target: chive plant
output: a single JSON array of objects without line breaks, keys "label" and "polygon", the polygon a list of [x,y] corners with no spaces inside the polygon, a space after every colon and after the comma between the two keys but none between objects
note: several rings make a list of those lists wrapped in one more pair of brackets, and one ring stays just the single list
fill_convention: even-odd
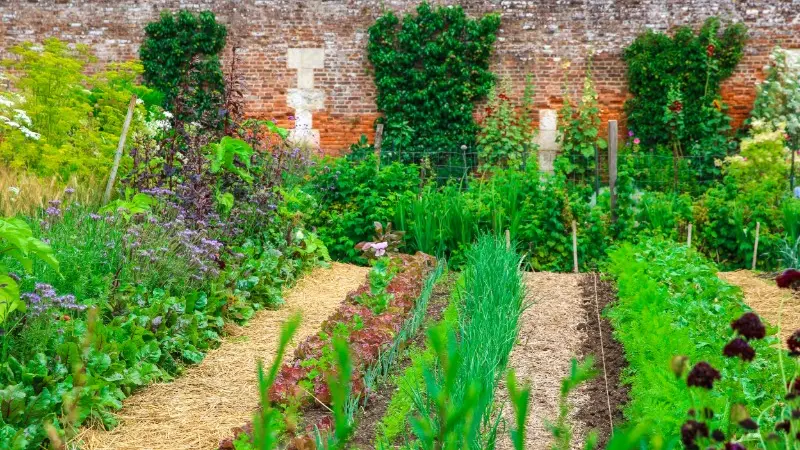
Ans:
[{"label": "chive plant", "polygon": [[521,259],[514,249],[506,247],[504,240],[496,236],[486,235],[480,237],[467,253],[460,298],[457,336],[445,338],[446,332],[442,331],[430,335],[432,347],[437,348],[438,370],[427,370],[425,376],[427,395],[416,393],[415,402],[421,416],[412,422],[415,434],[425,449],[469,449],[474,450],[493,447],[500,416],[493,411],[495,386],[506,373],[509,355],[518,335],[520,316],[523,310],[524,287],[520,269]]}]

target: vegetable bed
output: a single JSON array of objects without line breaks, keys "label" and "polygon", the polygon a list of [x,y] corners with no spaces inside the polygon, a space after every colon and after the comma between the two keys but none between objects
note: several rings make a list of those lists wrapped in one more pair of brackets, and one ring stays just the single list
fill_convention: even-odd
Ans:
[{"label": "vegetable bed", "polygon": [[[758,357],[746,365],[737,359],[723,357],[723,348],[734,335],[730,324],[748,310],[742,299],[740,290],[719,279],[713,264],[694,250],[670,241],[651,239],[636,245],[624,244],[611,253],[607,271],[617,282],[619,302],[606,312],[614,327],[616,339],[622,343],[629,366],[623,381],[630,385],[630,401],[625,409],[625,416],[629,421],[646,425],[650,434],[676,439],[689,412],[695,405],[699,394],[710,409],[719,413],[713,420],[714,425],[727,430],[732,403],[744,404],[751,417],[760,419],[763,430],[770,429],[775,420],[770,405],[783,400],[785,390],[780,377],[779,353],[775,346],[775,329],[768,327],[766,339],[749,341]],[[721,373],[721,380],[708,393],[692,391],[683,380],[669,369],[676,356],[685,358],[689,368],[704,360]],[[783,358],[786,373],[793,372],[793,361]]]},{"label": "vegetable bed", "polygon": [[[332,429],[334,421],[330,408],[333,398],[328,382],[336,370],[334,339],[344,339],[350,349],[353,369],[347,405],[351,420],[356,407],[368,400],[371,389],[378,375],[387,372],[397,353],[401,344],[413,334],[421,324],[434,283],[441,273],[442,265],[435,266],[435,258],[422,253],[414,255],[398,255],[391,258],[395,273],[380,292],[375,291],[377,273],[382,273],[377,262],[360,288],[349,294],[338,310],[323,323],[320,333],[310,337],[299,344],[294,353],[294,358],[283,365],[269,393],[271,403],[292,412],[296,426],[288,425],[285,430],[290,448],[305,448],[314,442],[313,434],[326,432]],[[227,439],[220,443],[220,449],[242,448],[252,430],[251,424],[233,431],[237,439]],[[384,294],[390,295],[386,308],[366,307],[374,298]]]}]

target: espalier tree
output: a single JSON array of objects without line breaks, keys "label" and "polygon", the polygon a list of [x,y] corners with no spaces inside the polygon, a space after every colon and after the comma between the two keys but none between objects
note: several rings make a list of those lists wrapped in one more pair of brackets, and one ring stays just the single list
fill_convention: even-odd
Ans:
[{"label": "espalier tree", "polygon": [[446,153],[460,153],[463,147],[474,148],[478,127],[473,117],[474,102],[485,98],[493,86],[495,78],[489,69],[489,61],[500,23],[500,15],[490,14],[478,19],[469,19],[461,7],[433,7],[425,2],[417,7],[416,15],[408,14],[401,19],[391,11],[379,18],[369,30],[368,57],[374,68],[378,109],[385,114],[384,149],[388,152],[396,151],[405,160]]},{"label": "espalier tree", "polygon": [[161,91],[164,95],[163,107],[175,114],[176,119],[188,121],[201,121],[204,125],[218,127],[222,124],[220,111],[224,102],[225,83],[218,53],[225,47],[227,31],[225,26],[217,22],[213,13],[205,11],[195,15],[188,11],[182,10],[175,14],[164,12],[159,21],[148,24],[145,29],[146,35],[140,51],[140,56],[144,69],[144,80],[148,85]]}]

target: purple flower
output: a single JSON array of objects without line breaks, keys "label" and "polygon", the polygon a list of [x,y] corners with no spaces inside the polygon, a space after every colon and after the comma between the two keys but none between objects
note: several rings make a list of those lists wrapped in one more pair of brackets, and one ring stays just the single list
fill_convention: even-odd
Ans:
[{"label": "purple flower", "polygon": [[634,135],[634,132],[631,130],[628,131],[628,136],[631,137],[635,136]]},{"label": "purple flower", "polygon": [[743,336],[749,340],[752,339],[761,339],[765,337],[765,327],[758,316],[752,312],[747,312],[739,318],[731,323],[731,328],[737,331]]},{"label": "purple flower", "polygon": [[755,350],[750,346],[748,342],[741,338],[735,338],[724,347],[723,354],[727,357],[738,357],[744,361],[752,361],[755,356]]},{"label": "purple flower", "polygon": [[45,211],[45,212],[47,216],[55,217],[60,216],[61,212],[61,211],[58,207],[50,206]]},{"label": "purple flower", "polygon": [[67,187],[64,191],[65,194],[70,195],[74,193],[75,191],[75,189],[71,187]]},{"label": "purple flower", "polygon": [[694,366],[688,375],[687,382],[688,386],[692,386],[701,387],[709,390],[713,388],[714,381],[721,379],[720,373],[709,364],[701,361]]},{"label": "purple flower", "polygon": [[101,216],[97,214],[94,213],[90,213],[89,216],[91,219],[96,221],[102,218],[101,217]]}]

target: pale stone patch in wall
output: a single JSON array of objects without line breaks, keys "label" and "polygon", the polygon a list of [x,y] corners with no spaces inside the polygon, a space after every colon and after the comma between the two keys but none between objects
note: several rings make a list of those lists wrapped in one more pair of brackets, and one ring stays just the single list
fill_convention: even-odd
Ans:
[{"label": "pale stone patch in wall", "polygon": [[556,141],[557,135],[557,111],[552,109],[541,109],[539,112],[539,130],[537,138],[537,144],[539,145],[538,158],[540,171],[547,172],[553,172],[554,168],[554,161],[560,148]]},{"label": "pale stone patch in wall", "polygon": [[297,70],[297,87],[289,89],[287,93],[287,105],[295,110],[295,126],[289,135],[292,141],[299,144],[312,145],[316,147],[320,147],[320,131],[313,128],[313,111],[323,110],[325,106],[325,98],[324,91],[315,88],[314,79],[314,69],[324,69],[324,49],[318,48],[289,48],[287,55],[287,67]]},{"label": "pale stone patch in wall", "polygon": [[796,70],[800,71],[800,49],[789,49],[785,50],[787,57],[787,61],[791,67]]}]

